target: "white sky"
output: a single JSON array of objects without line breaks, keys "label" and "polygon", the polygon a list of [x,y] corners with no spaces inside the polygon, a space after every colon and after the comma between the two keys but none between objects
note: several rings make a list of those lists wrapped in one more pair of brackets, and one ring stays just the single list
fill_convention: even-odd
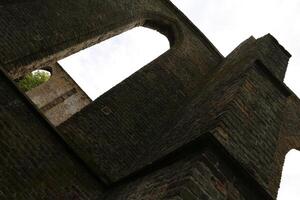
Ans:
[{"label": "white sky", "polygon": [[[285,83],[300,97],[300,81],[298,77],[300,76],[300,26],[299,22],[300,18],[300,0],[211,0],[207,1],[201,0],[172,0],[173,3],[189,17],[192,21],[209,39],[219,50],[225,56],[229,54],[234,48],[251,35],[257,38],[270,33],[292,54],[285,79]],[[300,200],[300,151],[293,150],[289,152],[286,158],[281,184],[277,200]]]},{"label": "white sky", "polygon": [[[300,0],[208,0],[171,0],[175,5],[187,15],[190,19],[209,39],[219,50],[225,57],[243,41],[252,35],[257,38],[269,33],[273,35],[293,56],[290,61],[285,80],[286,84],[300,97],[300,81],[298,78],[300,75],[300,25],[298,21],[300,18]],[[168,50],[169,46],[167,39],[158,33],[145,28],[136,28],[64,59],[59,62],[72,77],[93,100],[160,55],[164,52]],[[300,200],[300,152],[292,149],[287,155],[283,173],[281,186],[278,196],[278,200]]]},{"label": "white sky", "polygon": [[203,0],[172,0],[173,3],[188,16],[188,17],[209,39],[219,50],[225,57],[243,41],[252,35],[257,38],[269,33],[270,33],[292,54],[285,80],[286,84],[300,97],[300,82],[298,78],[300,75],[300,26],[299,22],[300,18],[300,0],[211,0],[207,1]]},{"label": "white sky", "polygon": [[281,183],[277,199],[280,200],[299,200],[300,198],[300,152],[296,150],[291,150],[286,156],[286,158],[283,171]]},{"label": "white sky", "polygon": [[79,52],[59,61],[59,63],[87,94],[92,100],[94,100],[120,82],[150,62],[169,49],[169,42],[167,38],[156,31],[147,28],[137,27],[91,47]]}]

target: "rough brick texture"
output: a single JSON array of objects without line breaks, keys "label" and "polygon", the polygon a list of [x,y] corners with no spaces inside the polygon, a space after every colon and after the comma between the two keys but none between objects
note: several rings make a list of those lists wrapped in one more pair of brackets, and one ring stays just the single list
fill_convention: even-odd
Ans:
[{"label": "rough brick texture", "polygon": [[91,100],[72,79],[62,68],[58,63],[51,64],[45,67],[51,72],[51,77],[47,82],[36,87],[25,93],[37,106],[41,111],[54,126],[57,126],[68,119],[87,105],[91,103]]},{"label": "rough brick texture", "polygon": [[[0,173],[0,195],[5,199],[142,199],[204,199],[208,200],[225,199],[251,200],[256,199],[276,199],[285,154],[292,148],[300,148],[300,100],[282,83],[290,55],[270,34],[258,39],[250,37],[224,59],[216,49],[198,29],[175,7],[168,0],[109,0],[45,1],[33,0],[20,2],[16,1],[8,1],[0,6],[0,63],[1,70],[0,83],[0,143]],[[169,38],[171,49],[91,103],[80,107],[70,118],[54,129],[45,118],[45,112],[53,103],[43,106],[36,106],[19,91],[14,86],[6,77],[13,79],[33,70],[56,62],[62,58],[136,26],[145,26],[157,30]],[[56,102],[64,104],[67,100],[60,96]],[[70,88],[76,88],[75,83],[71,81]],[[65,84],[61,88],[68,88]]]},{"label": "rough brick texture", "polygon": [[0,77],[0,167],[0,199],[13,199],[17,200],[40,199],[99,199],[102,195],[102,185],[97,179],[73,153],[66,146],[53,130],[32,106],[26,100],[1,72]]},{"label": "rough brick texture", "polygon": [[194,200],[198,199],[209,200],[226,200],[232,200],[239,199],[243,200],[250,199],[262,199],[266,200],[271,198],[265,193],[256,188],[252,185],[252,181],[246,179],[244,172],[237,170],[234,165],[227,156],[222,153],[220,146],[212,144],[208,141],[204,144],[196,144],[193,148],[193,152],[183,158],[179,155],[176,157],[182,160],[170,164],[168,167],[164,167],[144,177],[137,180],[131,180],[107,192],[106,200],[121,199],[148,200],[157,199],[175,199]]}]

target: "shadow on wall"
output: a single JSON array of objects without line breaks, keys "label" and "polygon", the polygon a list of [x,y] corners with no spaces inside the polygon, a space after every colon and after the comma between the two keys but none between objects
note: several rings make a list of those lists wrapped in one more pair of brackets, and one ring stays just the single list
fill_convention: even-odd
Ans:
[{"label": "shadow on wall", "polygon": [[[169,49],[172,42],[164,35],[150,28],[137,27],[87,48],[50,65],[46,67],[42,66],[29,74],[30,76],[42,70],[49,73],[49,78],[34,83],[31,76],[29,82],[30,88],[21,88],[37,107],[46,117],[50,121],[52,125],[57,126],[64,122],[89,104],[98,97],[112,88],[161,55]],[[18,82],[23,81],[28,81],[28,75],[24,75],[15,80]],[[147,25],[154,27],[151,23]]]}]

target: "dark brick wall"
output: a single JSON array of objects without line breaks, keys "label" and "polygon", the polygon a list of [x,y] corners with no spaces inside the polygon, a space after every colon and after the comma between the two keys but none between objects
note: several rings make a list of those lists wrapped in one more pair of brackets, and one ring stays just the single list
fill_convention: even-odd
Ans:
[{"label": "dark brick wall", "polygon": [[[172,45],[171,49],[155,61],[138,72],[84,110],[76,118],[71,120],[60,128],[61,134],[66,136],[65,140],[77,150],[82,157],[98,171],[104,171],[108,174],[114,174],[113,169],[119,173],[118,166],[123,169],[128,169],[128,166],[136,156],[133,149],[139,146],[138,152],[143,150],[142,145],[147,146],[148,141],[142,139],[150,134],[158,135],[165,129],[176,113],[190,98],[196,94],[203,82],[206,74],[216,68],[222,57],[201,32],[196,29],[182,14],[167,1],[140,0],[136,1],[125,1],[118,1],[71,1],[47,1],[42,4],[38,1],[26,4],[7,5],[1,9],[0,19],[4,28],[0,33],[0,42],[3,47],[0,52],[0,59],[3,64],[3,68],[11,75],[16,75],[64,57],[91,45],[135,26],[143,25],[158,29],[168,37]],[[119,148],[123,151],[128,151],[129,156],[120,156]],[[120,175],[116,174],[114,180],[129,173],[124,170]],[[102,110],[112,110],[110,116],[103,114]],[[104,143],[95,142],[93,146],[90,141],[99,141],[99,136]],[[123,158],[124,160],[115,162],[115,158]],[[124,144],[115,144],[122,140]],[[98,163],[105,166],[99,168]],[[93,117],[89,112],[93,112]],[[135,135],[131,134],[134,130]],[[119,138],[114,136],[118,134]]]},{"label": "dark brick wall", "polygon": [[74,81],[62,68],[58,63],[56,63],[47,66],[51,73],[50,79],[46,82],[30,90],[26,94],[36,105],[40,110],[54,126],[57,126],[69,118],[84,107],[92,102],[91,100]]},{"label": "dark brick wall", "polygon": [[278,138],[280,125],[283,118],[283,109],[287,98],[281,90],[274,86],[272,82],[267,78],[268,76],[261,71],[260,66],[255,66],[247,72],[247,75],[245,81],[233,101],[227,106],[231,109],[223,116],[221,129],[223,133],[221,140],[226,147],[250,172],[254,176],[256,176],[257,180],[267,187],[273,167],[270,163],[273,163],[273,157],[277,147],[276,146]]},{"label": "dark brick wall", "polygon": [[[100,174],[106,174],[109,178],[108,182],[115,181],[124,176],[128,175],[135,169],[132,165],[149,144],[171,126],[177,113],[193,96],[197,94],[203,84],[206,74],[210,71],[214,70],[222,58],[201,35],[200,33],[195,31],[192,25],[183,22],[179,13],[174,14],[174,10],[168,7],[166,3],[160,3],[157,1],[152,3],[146,10],[155,10],[151,12],[145,12],[143,16],[150,19],[150,23],[146,23],[147,26],[151,25],[164,33],[164,26],[171,28],[174,26],[174,43],[169,51],[127,79],[91,104],[71,119],[58,128],[61,134],[83,159],[85,159],[94,170]],[[156,17],[152,16],[154,11],[161,13],[160,15],[171,17],[169,21],[163,22],[156,22]],[[142,5],[148,5],[144,2],[142,3],[130,4],[133,13],[146,7],[138,8]],[[107,21],[112,21],[117,20],[117,16],[112,19]],[[144,19],[139,14],[138,16],[142,20]],[[122,1],[119,6],[125,3]],[[164,8],[164,12],[159,12]],[[125,23],[123,19],[119,21]]]},{"label": "dark brick wall", "polygon": [[[203,84],[197,96],[187,104],[179,108],[172,120],[164,123],[164,127],[157,129],[152,129],[141,136],[139,130],[145,131],[146,124],[141,128],[129,125],[126,112],[118,119],[127,119],[118,122],[113,112],[106,116],[106,122],[112,120],[106,134],[108,138],[105,144],[102,133],[103,129],[95,131],[95,127],[88,130],[88,123],[84,121],[89,114],[94,113],[90,116],[105,116],[100,110],[94,109],[99,105],[94,105],[75,116],[60,128],[61,134],[70,135],[70,131],[76,127],[71,124],[77,124],[77,130],[72,133],[88,133],[89,137],[101,133],[95,145],[101,144],[102,152],[93,158],[100,161],[108,160],[108,162],[99,162],[99,166],[105,170],[96,169],[105,174],[110,178],[120,174],[122,178],[146,167],[186,144],[198,138],[208,131],[212,132],[215,136],[248,173],[256,179],[257,183],[275,198],[277,192],[272,188],[278,188],[278,180],[275,185],[273,177],[281,177],[281,172],[276,168],[278,160],[274,159],[278,145],[280,127],[283,121],[286,102],[292,94],[285,86],[273,71],[276,64],[285,70],[287,62],[279,59],[277,64],[272,55],[284,52],[271,35],[258,39],[251,38],[246,41],[230,55],[226,59],[217,72],[206,78],[207,82]],[[115,94],[130,94],[135,91],[126,89],[122,86],[118,86],[110,92],[118,91]],[[95,104],[106,98],[109,100],[113,99],[118,102],[117,106],[124,106],[123,99],[111,98],[110,93],[108,95],[100,98]],[[142,117],[149,116],[144,113],[148,108],[143,108],[134,111]],[[171,104],[167,104],[162,107],[157,106],[151,109],[150,114],[155,113],[155,108],[159,108],[158,113]],[[66,140],[76,143],[73,135]],[[88,150],[80,148],[77,142],[76,149],[88,152]],[[163,89],[158,87],[162,91],[173,91],[169,88]],[[114,126],[124,123],[122,129]],[[156,120],[163,121],[164,114]],[[133,77],[126,81],[136,81],[135,77]],[[122,144],[114,142],[122,138]],[[119,156],[122,159],[111,159]],[[136,76],[143,77],[137,72]],[[117,166],[112,169],[108,166]],[[89,123],[94,119],[89,118]],[[147,81],[146,77],[143,83]],[[96,152],[94,147],[92,151]],[[160,70],[158,73],[163,74]],[[83,123],[84,127],[80,127]]]},{"label": "dark brick wall", "polygon": [[[171,49],[83,109],[54,130],[16,89],[1,73],[0,80],[0,100],[1,160],[0,195],[7,199],[172,199],[275,199],[278,187],[284,155],[290,148],[300,148],[299,129],[300,109],[299,100],[282,82],[290,55],[270,34],[258,39],[251,37],[240,45],[225,60],[200,31],[179,11],[167,0],[114,0],[42,1],[36,1],[0,5],[0,66],[11,78],[56,61],[64,57],[136,26],[146,26],[158,30],[169,38]],[[194,148],[190,151],[184,150],[190,146]],[[215,145],[206,146],[210,142]]]},{"label": "dark brick wall", "polygon": [[10,200],[11,199],[20,200],[37,199],[35,200],[46,199],[100,199],[102,192],[102,186],[97,179],[93,176],[76,156],[67,149],[62,141],[46,122],[12,84],[9,80],[0,73],[0,168],[0,199]]},{"label": "dark brick wall", "polygon": [[289,59],[291,56],[278,42],[274,37],[269,34],[257,40],[257,44],[259,53],[260,54],[260,58],[265,64],[273,75],[280,80],[283,81],[287,67]]},{"label": "dark brick wall", "polygon": [[123,185],[118,186],[111,190],[107,191],[107,200],[121,199],[140,200],[167,199],[194,200],[198,199],[205,200],[246,200],[261,199],[266,200],[271,198],[263,192],[257,190],[254,185],[251,185],[251,181],[245,181],[247,179],[242,172],[235,170],[234,164],[222,153],[220,146],[208,145],[210,141],[206,141],[206,144],[196,145],[193,153],[186,155],[182,154],[182,159],[150,174],[141,178],[127,182]]},{"label": "dark brick wall", "polygon": [[285,108],[283,111],[283,117],[281,125],[280,123],[280,128],[276,151],[273,158],[273,163],[272,167],[273,169],[270,174],[269,188],[272,193],[277,193],[279,183],[281,179],[280,174],[281,174],[284,161],[286,155],[291,149],[295,149],[300,150],[300,122],[299,124],[300,116],[300,107],[299,109],[300,102],[298,98],[295,94],[292,94],[287,100],[285,104]]},{"label": "dark brick wall", "polygon": [[55,61],[91,45],[97,43],[135,26],[144,25],[157,29],[164,33],[171,41],[173,45],[180,46],[181,58],[189,57],[189,62],[199,65],[203,63],[202,74],[215,67],[211,63],[217,64],[222,57],[215,48],[205,37],[202,33],[198,30],[174,7],[167,1],[142,0],[128,1],[118,0],[114,1],[104,0],[105,1],[91,0],[87,1],[83,0],[73,1],[69,0],[62,2],[58,0],[51,1],[33,1],[22,4],[8,4],[0,8],[0,23],[1,27],[0,36],[0,59],[7,71],[17,75],[18,71],[31,69],[44,62]]}]

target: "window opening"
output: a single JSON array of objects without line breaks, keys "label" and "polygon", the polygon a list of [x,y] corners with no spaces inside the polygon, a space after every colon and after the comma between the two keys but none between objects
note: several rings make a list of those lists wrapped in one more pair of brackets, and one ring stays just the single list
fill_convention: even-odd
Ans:
[{"label": "window opening", "polygon": [[28,74],[24,76],[17,80],[16,81],[19,87],[25,92],[27,92],[33,89],[46,82],[50,79],[51,75],[51,72],[47,70],[41,69],[37,69],[39,70],[35,70]]},{"label": "window opening", "polygon": [[293,149],[288,152],[285,158],[285,160],[283,168],[281,181],[280,186],[280,190],[279,188],[277,200],[298,200],[300,196],[300,192],[299,188],[300,184],[300,151]]},{"label": "window opening", "polygon": [[94,100],[101,95],[122,81],[159,56],[170,48],[170,45],[168,39],[160,33],[152,29],[141,27],[137,27],[86,49],[72,55],[63,59],[58,62],[64,69],[75,81],[92,100]]}]

